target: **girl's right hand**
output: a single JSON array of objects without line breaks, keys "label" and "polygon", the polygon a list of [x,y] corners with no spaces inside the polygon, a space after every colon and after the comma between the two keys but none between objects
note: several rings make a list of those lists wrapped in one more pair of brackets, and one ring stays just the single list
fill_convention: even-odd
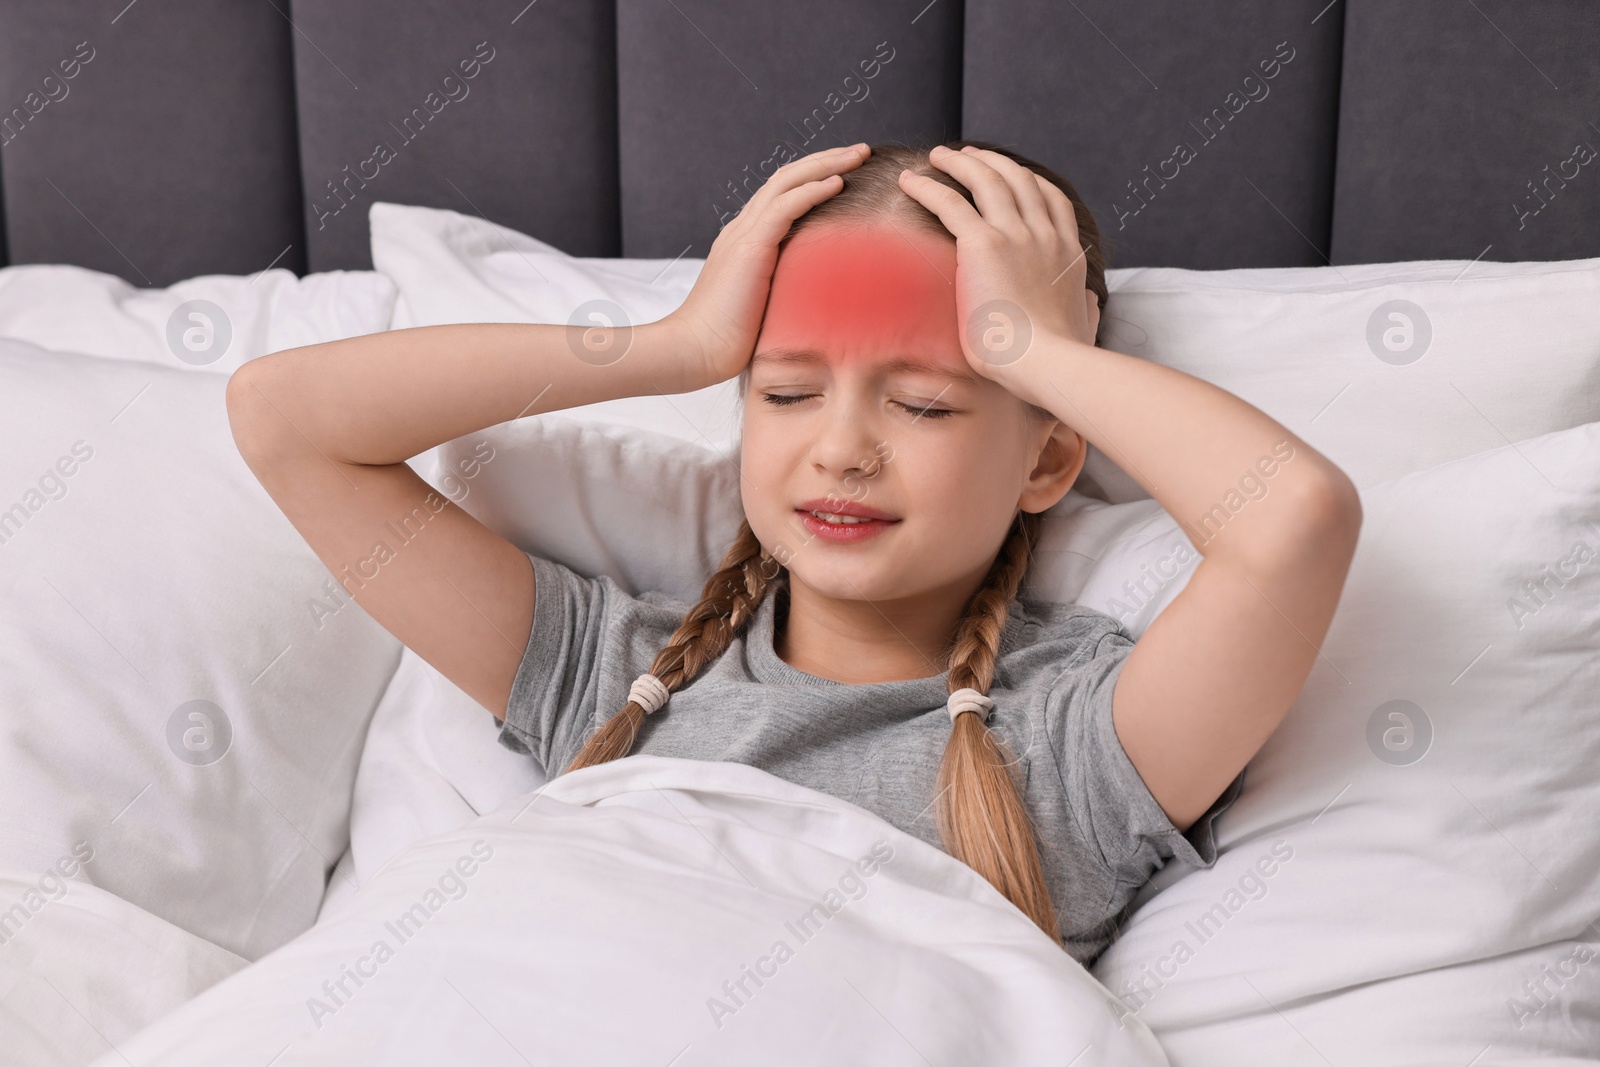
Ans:
[{"label": "girl's right hand", "polygon": [[773,173],[715,239],[704,266],[684,304],[665,319],[685,340],[688,360],[694,360],[704,377],[703,386],[718,384],[741,373],[751,358],[764,314],[778,254],[777,246],[796,218],[844,187],[841,173],[856,168],[871,151],[865,143],[823,151],[789,162]]}]

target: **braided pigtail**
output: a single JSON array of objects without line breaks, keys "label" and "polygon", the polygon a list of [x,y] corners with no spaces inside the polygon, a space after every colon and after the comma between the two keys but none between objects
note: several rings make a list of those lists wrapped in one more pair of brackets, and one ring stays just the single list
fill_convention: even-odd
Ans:
[{"label": "braided pigtail", "polygon": [[[1059,932],[1032,823],[1010,770],[1014,760],[987,726],[985,714],[956,714],[937,776],[939,832],[947,852],[975,869],[1047,933],[1059,940]],[[1027,567],[1042,519],[1037,513],[1020,512],[983,585],[973,597],[954,637],[949,670],[950,692],[966,687],[986,695],[992,682],[1000,638]]]},{"label": "braided pigtail", "polygon": [[[737,535],[724,556],[720,568],[706,581],[700,601],[688,612],[667,645],[654,658],[650,671],[671,692],[693,680],[705,666],[719,658],[754,614],[778,569],[771,557],[767,557],[747,521],[742,521]],[[630,753],[647,709],[632,699],[593,733],[566,770],[571,771],[621,758]]]}]

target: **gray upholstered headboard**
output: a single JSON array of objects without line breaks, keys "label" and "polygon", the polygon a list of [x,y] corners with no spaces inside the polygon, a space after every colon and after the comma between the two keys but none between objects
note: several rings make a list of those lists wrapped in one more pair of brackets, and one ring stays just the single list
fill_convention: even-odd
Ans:
[{"label": "gray upholstered headboard", "polygon": [[366,208],[375,199],[451,208],[521,229],[579,256],[704,256],[723,221],[785,155],[845,143],[983,138],[1006,144],[1069,177],[1101,222],[1110,266],[1248,267],[1431,259],[1542,260],[1600,256],[1600,11],[1597,0],[1064,0],[831,0],[778,4],[724,0],[402,0],[0,0],[0,167],[5,263],[71,262],[155,286],[202,273],[369,268]]}]

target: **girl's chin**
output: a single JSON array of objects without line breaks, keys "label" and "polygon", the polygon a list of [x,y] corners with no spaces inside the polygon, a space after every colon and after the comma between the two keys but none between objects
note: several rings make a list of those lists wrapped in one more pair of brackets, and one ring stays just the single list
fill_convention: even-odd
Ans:
[{"label": "girl's chin", "polygon": [[795,588],[803,586],[810,595],[828,600],[885,603],[907,596],[903,574],[888,574],[880,562],[868,564],[796,558],[789,567],[789,586],[792,598]]}]

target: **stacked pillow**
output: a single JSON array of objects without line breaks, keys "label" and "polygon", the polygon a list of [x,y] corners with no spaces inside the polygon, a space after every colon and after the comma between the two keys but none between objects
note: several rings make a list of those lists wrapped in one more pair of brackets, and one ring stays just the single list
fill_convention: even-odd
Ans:
[{"label": "stacked pillow", "polygon": [[399,645],[361,612],[327,593],[325,569],[259,486],[234,449],[222,399],[227,376],[244,362],[275,350],[386,330],[394,311],[395,285],[376,272],[196,277],[159,289],[139,289],[114,276],[73,266],[27,265],[0,269],[0,674],[0,1044],[7,1062],[80,1064],[313,924],[331,864],[345,846],[349,797],[366,721],[393,668]]},{"label": "stacked pillow", "polygon": [[37,876],[71,862],[73,877],[108,891],[231,953],[254,960],[314,924],[331,868],[347,845],[350,793],[368,721],[398,661],[400,645],[351,600],[261,486],[235,449],[225,407],[226,377],[147,362],[48,351],[18,340],[0,341],[0,637],[0,867]]},{"label": "stacked pillow", "polygon": [[[398,286],[392,328],[477,322],[637,325],[657,321],[681,305],[704,263],[702,259],[640,260],[572,257],[547,244],[482,219],[451,211],[378,202],[370,208],[373,265]],[[624,398],[582,407],[584,420],[648,429],[731,454],[737,451],[738,421],[736,379],[691,393]],[[610,312],[586,306],[592,301],[609,301]]]},{"label": "stacked pillow", "polygon": [[[1264,411],[1338,464],[1360,488],[1483,450],[1600,419],[1600,259],[1521,263],[1434,261],[1330,267],[1205,271],[1147,268],[1110,271],[1104,347],[1180,370],[1218,385]],[[1115,503],[1148,495],[1102,455],[1092,454],[1085,471]]]},{"label": "stacked pillow", "polygon": [[[1497,1063],[1515,1055],[1591,1057],[1600,1044],[1595,958],[1600,952],[1600,775],[1600,428],[1593,422],[1411,473],[1362,491],[1364,529],[1338,610],[1307,683],[1285,722],[1250,763],[1245,792],[1218,825],[1219,862],[1206,872],[1167,868],[1141,892],[1133,919],[1093,968],[1097,977],[1159,1035],[1174,1063],[1233,1064],[1242,1040],[1262,1062],[1314,1062],[1353,1063],[1473,1062],[1492,1042]],[[1104,586],[1139,573],[1138,554],[1103,559],[1091,581]],[[1147,565],[1159,549],[1158,538],[1142,554]]]}]

